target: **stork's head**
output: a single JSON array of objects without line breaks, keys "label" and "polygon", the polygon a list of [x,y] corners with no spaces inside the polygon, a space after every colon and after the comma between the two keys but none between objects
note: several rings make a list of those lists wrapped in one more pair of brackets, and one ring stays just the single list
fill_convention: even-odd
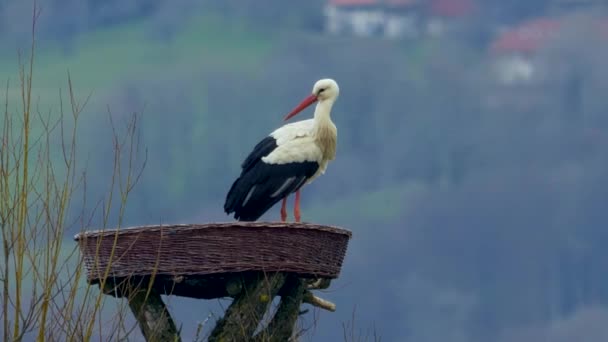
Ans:
[{"label": "stork's head", "polygon": [[320,102],[329,101],[333,102],[338,97],[339,93],[339,87],[337,83],[332,79],[327,78],[319,80],[315,83],[313,87],[312,94],[307,97],[295,108],[286,116],[284,120],[287,120],[296,115],[309,106],[313,103],[318,101]]},{"label": "stork's head", "polygon": [[335,100],[339,94],[339,88],[337,83],[332,79],[321,79],[314,84],[313,88],[312,95],[316,97],[318,101],[331,100]]}]

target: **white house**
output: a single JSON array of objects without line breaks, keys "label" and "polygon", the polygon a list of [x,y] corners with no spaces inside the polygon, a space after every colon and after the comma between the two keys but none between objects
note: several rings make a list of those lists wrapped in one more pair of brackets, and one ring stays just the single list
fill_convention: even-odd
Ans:
[{"label": "white house", "polygon": [[329,0],[325,8],[326,24],[326,31],[331,34],[338,35],[373,36],[383,36],[391,38],[406,36],[412,37],[419,34],[419,28],[420,0]]}]

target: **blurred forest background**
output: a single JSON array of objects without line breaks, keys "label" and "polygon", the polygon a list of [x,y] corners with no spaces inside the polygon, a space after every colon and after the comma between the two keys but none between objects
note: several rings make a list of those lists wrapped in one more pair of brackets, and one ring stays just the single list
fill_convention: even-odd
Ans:
[{"label": "blurred forest background", "polygon": [[[84,112],[80,152],[89,169],[88,192],[103,193],[106,183],[95,181],[112,157],[108,108],[116,115],[142,112],[141,142],[148,150],[146,170],[130,198],[127,225],[221,221],[232,220],[222,212],[223,198],[239,171],[239,164],[258,140],[283,123],[282,116],[308,94],[315,80],[329,76],[339,82],[342,92],[332,114],[339,131],[338,156],[325,175],[303,191],[303,220],[342,226],[355,232],[340,280],[335,281],[325,298],[337,302],[338,312],[305,314],[305,324],[317,319],[307,338],[316,341],[343,340],[343,327],[363,337],[375,329],[384,341],[502,341],[608,341],[608,208],[608,11],[603,0],[423,0],[415,1],[313,0],[293,2],[274,0],[136,0],[38,0],[42,10],[38,30],[38,52],[33,86],[40,110],[57,112],[59,88],[65,88],[68,69],[80,99],[93,94]],[[8,90],[9,104],[18,106],[17,49],[28,48],[32,2],[19,0],[0,1],[0,81],[12,80]],[[186,340],[194,334],[196,323],[225,303],[170,298],[169,303]],[[263,219],[278,220],[278,208],[274,208]]]}]

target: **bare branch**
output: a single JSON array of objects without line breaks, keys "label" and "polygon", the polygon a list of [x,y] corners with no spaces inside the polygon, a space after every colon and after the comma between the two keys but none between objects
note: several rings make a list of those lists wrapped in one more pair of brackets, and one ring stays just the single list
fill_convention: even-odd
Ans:
[{"label": "bare branch", "polygon": [[328,311],[334,312],[336,309],[336,305],[333,303],[329,301],[323,299],[314,295],[309,291],[308,290],[303,293],[305,294],[304,295],[303,302]]}]

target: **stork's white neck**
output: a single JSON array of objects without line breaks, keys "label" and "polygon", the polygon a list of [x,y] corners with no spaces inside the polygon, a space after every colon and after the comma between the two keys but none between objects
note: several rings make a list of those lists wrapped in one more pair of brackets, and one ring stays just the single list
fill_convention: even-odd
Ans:
[{"label": "stork's white neck", "polygon": [[322,152],[324,160],[330,160],[335,159],[337,138],[337,130],[330,117],[330,113],[335,99],[327,99],[317,103],[314,115],[313,133],[316,141]]},{"label": "stork's white neck", "polygon": [[314,120],[317,125],[329,122],[331,122],[330,114],[333,105],[335,101],[334,99],[327,99],[318,102],[315,109],[314,114]]}]

